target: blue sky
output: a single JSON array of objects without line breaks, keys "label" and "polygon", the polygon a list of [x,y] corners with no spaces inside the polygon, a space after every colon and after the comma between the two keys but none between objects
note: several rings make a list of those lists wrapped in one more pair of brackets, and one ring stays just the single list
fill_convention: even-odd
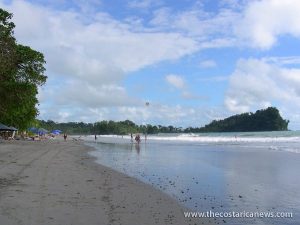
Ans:
[{"label": "blue sky", "polygon": [[[252,111],[270,106],[276,106],[285,118],[290,119],[290,129],[300,129],[300,39],[300,22],[298,18],[300,4],[299,0],[244,0],[240,1],[230,0],[211,1],[207,0],[194,1],[190,0],[175,1],[167,0],[114,0],[110,1],[98,0],[57,0],[47,1],[39,0],[17,1],[0,0],[0,6],[14,14],[13,20],[16,25],[15,35],[20,43],[30,46],[44,53],[47,63],[48,82],[39,92],[40,108],[40,118],[58,121],[77,121],[92,122],[100,120],[120,120],[129,119],[140,124],[147,123],[182,126],[201,126],[212,120],[243,112]],[[144,102],[150,102],[149,107]]]}]

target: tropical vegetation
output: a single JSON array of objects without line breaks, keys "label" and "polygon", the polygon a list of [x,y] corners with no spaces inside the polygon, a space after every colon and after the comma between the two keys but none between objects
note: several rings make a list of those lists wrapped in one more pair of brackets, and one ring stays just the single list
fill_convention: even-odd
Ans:
[{"label": "tropical vegetation", "polygon": [[289,121],[282,118],[277,108],[273,107],[269,107],[266,109],[258,110],[254,113],[244,113],[237,115],[231,116],[225,119],[219,120],[214,120],[210,123],[200,128],[193,128],[187,129],[191,132],[240,132],[263,131],[284,131],[288,129],[288,125]]},{"label": "tropical vegetation", "polygon": [[30,48],[30,47],[19,44],[14,36],[14,32],[15,24],[11,20],[13,15],[6,11],[0,8],[0,122],[12,126],[16,127],[22,130],[26,129],[35,119],[38,114],[38,108],[37,110],[38,101],[37,96],[39,87],[45,84],[47,78],[44,74],[45,70],[45,62],[43,54]]}]

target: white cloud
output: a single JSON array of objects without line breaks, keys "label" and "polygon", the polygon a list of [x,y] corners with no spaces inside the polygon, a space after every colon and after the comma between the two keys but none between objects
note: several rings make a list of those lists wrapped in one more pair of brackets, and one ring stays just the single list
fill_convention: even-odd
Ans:
[{"label": "white cloud", "polygon": [[181,29],[188,31],[190,35],[194,35],[202,37],[206,37],[210,35],[214,35],[218,34],[227,35],[231,29],[231,24],[234,23],[237,18],[235,18],[239,15],[230,10],[224,9],[217,14],[212,16],[210,15],[202,16],[206,14],[201,10],[189,11],[183,13],[182,12],[174,22],[174,26]]},{"label": "white cloud", "polygon": [[118,115],[124,117],[121,119],[128,118],[131,120],[135,121],[139,124],[149,124],[171,125],[187,127],[190,126],[202,126],[206,124],[211,121],[211,118],[225,118],[224,109],[216,108],[211,109],[203,108],[196,108],[177,105],[170,106],[170,105],[155,104],[150,102],[149,107],[142,106],[140,107],[120,107],[118,110]]},{"label": "white cloud", "polygon": [[235,30],[236,35],[241,39],[248,45],[250,43],[251,46],[256,47],[263,49],[268,49],[272,47],[276,43],[279,36],[284,35],[290,35],[299,38],[300,36],[300,26],[299,17],[300,5],[300,1],[296,0],[265,0],[263,1],[252,1],[248,4],[243,13],[243,18],[237,24]]},{"label": "white cloud", "polygon": [[130,8],[147,9],[153,6],[158,6],[162,4],[163,4],[163,2],[159,0],[132,0],[130,1],[129,1],[128,5]]},{"label": "white cloud", "polygon": [[[113,70],[117,70],[127,72],[134,71],[161,61],[177,59],[187,54],[193,53],[198,50],[197,42],[178,33],[150,32],[133,32],[130,25],[115,20],[108,15],[103,13],[99,13],[94,16],[93,22],[86,24],[79,13],[64,11],[56,11],[46,8],[21,1],[15,1],[6,8],[15,13],[14,20],[16,24],[16,36],[19,41],[27,44],[44,51],[50,66],[50,70],[57,65],[56,71],[59,69],[64,74],[68,73],[74,75],[85,73],[88,75],[102,70],[106,67],[113,67]],[[87,69],[93,70],[90,72],[85,70]]]},{"label": "white cloud", "polygon": [[167,7],[163,7],[154,11],[152,20],[149,23],[156,29],[166,29],[172,31],[184,32],[187,36],[192,37],[201,43],[201,48],[209,48],[239,46],[248,46],[263,49],[268,49],[277,43],[278,38],[283,35],[289,35],[298,38],[300,37],[300,25],[298,13],[300,10],[300,2],[297,0],[266,0],[262,1],[256,0],[244,0],[240,1],[230,0],[223,0],[218,3],[220,7],[217,12],[206,11],[204,7],[197,5],[184,11],[175,11]]},{"label": "white cloud", "polygon": [[192,126],[202,126],[208,123],[213,119],[218,118],[223,118],[228,115],[224,109],[218,108],[211,108],[203,107],[204,108],[195,107],[197,108],[178,105],[165,105],[163,104],[150,102],[150,106],[145,106],[145,104],[141,104],[136,106],[120,106],[112,107],[90,108],[86,107],[86,108],[74,106],[71,114],[68,110],[68,107],[63,106],[59,112],[53,107],[43,108],[41,111],[40,119],[48,119],[47,115],[52,113],[51,120],[60,122],[71,121],[75,121],[92,122],[111,119],[110,120],[120,121],[128,119],[138,124],[149,124],[172,125],[185,127]]},{"label": "white cloud", "polygon": [[239,10],[245,7],[246,4],[250,1],[252,0],[238,0],[240,1],[234,0],[219,0],[219,5],[222,7],[227,7],[237,10]]},{"label": "white cloud", "polygon": [[262,59],[266,62],[267,62],[281,66],[289,65],[298,66],[300,65],[300,57],[298,56],[287,56],[285,57],[265,57]]},{"label": "white cloud", "polygon": [[61,93],[62,98],[58,98],[56,101],[56,104],[63,105],[69,105],[70,107],[77,106],[94,108],[98,108],[103,106],[108,107],[112,106],[129,105],[133,106],[140,102],[141,100],[131,97],[129,97],[124,87],[115,85],[101,85],[95,86],[90,84],[86,82],[82,82],[81,80],[76,80],[78,81],[73,81],[68,84],[66,89],[64,89]]},{"label": "white cloud", "polygon": [[205,61],[201,61],[199,64],[201,68],[213,68],[217,66],[217,63],[213,60],[203,60]]},{"label": "white cloud", "polygon": [[153,18],[149,21],[150,25],[162,27],[164,27],[168,26],[169,22],[170,22],[170,18],[172,14],[171,8],[163,7],[158,9],[153,12]]},{"label": "white cloud", "polygon": [[62,8],[60,9],[72,8],[72,10],[80,10],[80,12],[85,14],[86,17],[89,13],[95,13],[98,9],[102,7],[102,0],[37,0],[36,3],[42,5],[54,8]]},{"label": "white cloud", "polygon": [[165,77],[166,82],[173,87],[174,87],[180,91],[180,97],[185,100],[198,100],[205,101],[209,99],[208,96],[200,95],[193,93],[192,93],[187,84],[185,80],[181,75],[170,74]]},{"label": "white cloud", "polygon": [[225,105],[230,111],[239,113],[246,112],[274,105],[284,110],[285,114],[291,114],[300,110],[300,69],[288,68],[277,66],[279,65],[272,64],[263,60],[253,59],[243,59],[238,62],[234,73],[230,76],[228,89],[225,98]]},{"label": "white cloud", "polygon": [[[74,3],[80,7],[81,11],[85,13],[93,13],[97,11],[96,9],[100,7],[101,7],[102,3],[102,0],[73,0]],[[67,0],[66,2],[68,2]]]},{"label": "white cloud", "polygon": [[192,8],[184,11],[175,12],[170,9],[171,8],[163,7],[155,11],[154,11],[152,20],[148,23],[158,29],[158,28],[162,29],[173,30],[184,33],[188,36],[192,37],[200,42],[202,48],[212,48],[225,47],[232,46],[235,42],[233,34],[233,26],[240,17],[239,13],[229,8],[222,8],[217,12],[213,13],[204,10],[200,3],[200,6],[196,5]]},{"label": "white cloud", "polygon": [[168,83],[174,87],[178,89],[184,89],[186,86],[184,79],[182,76],[173,74],[170,74],[165,77],[167,78],[165,78]]},{"label": "white cloud", "polygon": [[182,91],[181,96],[183,99],[188,100],[207,100],[209,99],[208,96],[203,96],[194,94],[189,91],[188,91],[184,90],[186,91]]},{"label": "white cloud", "polygon": [[206,77],[201,77],[197,79],[198,81],[203,82],[222,82],[227,81],[229,77],[227,76],[208,76]]},{"label": "white cloud", "polygon": [[[65,104],[69,106],[69,112],[73,111],[73,107],[89,107],[93,109],[98,109],[102,107],[123,106],[134,105],[138,100],[128,96],[127,92],[122,83],[128,73],[165,60],[175,60],[199,50],[197,42],[179,33],[173,32],[146,32],[142,29],[138,31],[129,24],[114,19],[106,13],[95,13],[92,17],[87,19],[83,13],[72,10],[63,11],[23,1],[14,0],[10,4],[0,0],[0,6],[15,14],[12,20],[16,23],[15,35],[19,43],[28,45],[44,53],[47,63],[47,74],[52,80],[52,84],[47,84],[41,91],[41,105],[47,107],[48,103],[52,102],[53,106]],[[55,89],[55,94],[48,89]],[[55,85],[61,87],[56,89]]]}]

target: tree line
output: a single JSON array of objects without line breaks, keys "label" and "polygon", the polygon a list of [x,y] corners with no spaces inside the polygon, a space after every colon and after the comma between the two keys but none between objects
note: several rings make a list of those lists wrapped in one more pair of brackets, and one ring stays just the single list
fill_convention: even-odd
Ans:
[{"label": "tree line", "polygon": [[121,121],[111,121],[113,120],[106,121],[106,120],[94,123],[73,122],[61,123],[57,123],[51,120],[46,121],[42,120],[38,120],[38,126],[46,129],[50,131],[57,129],[70,134],[97,134],[101,135],[106,134],[114,134],[123,135],[133,133],[145,133],[149,134],[166,133],[176,133],[183,132],[183,128],[177,128],[173,126],[149,125],[151,124],[143,125],[138,125],[133,122],[129,120]]},{"label": "tree line", "polygon": [[184,129],[180,127],[171,126],[153,125],[148,124],[146,125],[138,125],[129,120],[114,122],[116,121],[106,121],[106,120],[94,123],[73,122],[63,123],[56,123],[50,120],[46,121],[42,120],[38,121],[40,127],[50,130],[59,129],[70,134],[114,134],[123,135],[133,133],[145,133],[149,134],[166,133],[179,133],[224,132],[238,132],[261,131],[280,131],[287,130],[289,121],[282,119],[278,110],[274,107],[270,107],[266,109],[259,110],[254,113],[245,113],[232,116],[222,120],[215,120],[203,127],[189,127]]}]

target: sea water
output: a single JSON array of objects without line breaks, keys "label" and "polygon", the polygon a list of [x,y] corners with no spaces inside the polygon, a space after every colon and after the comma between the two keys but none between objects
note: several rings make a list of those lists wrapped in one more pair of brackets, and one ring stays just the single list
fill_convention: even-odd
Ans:
[{"label": "sea water", "polygon": [[220,212],[284,212],[293,213],[293,218],[220,218],[215,220],[220,223],[235,224],[299,224],[300,220],[300,132],[283,132],[224,133],[202,134],[170,134],[148,135],[146,142],[144,135],[140,144],[132,142],[130,136],[122,136],[108,135],[98,136],[97,141],[94,140],[94,136],[83,137],[87,144],[96,148],[91,154],[97,158],[97,162],[145,182],[170,195],[192,211],[207,212],[205,211]]}]

